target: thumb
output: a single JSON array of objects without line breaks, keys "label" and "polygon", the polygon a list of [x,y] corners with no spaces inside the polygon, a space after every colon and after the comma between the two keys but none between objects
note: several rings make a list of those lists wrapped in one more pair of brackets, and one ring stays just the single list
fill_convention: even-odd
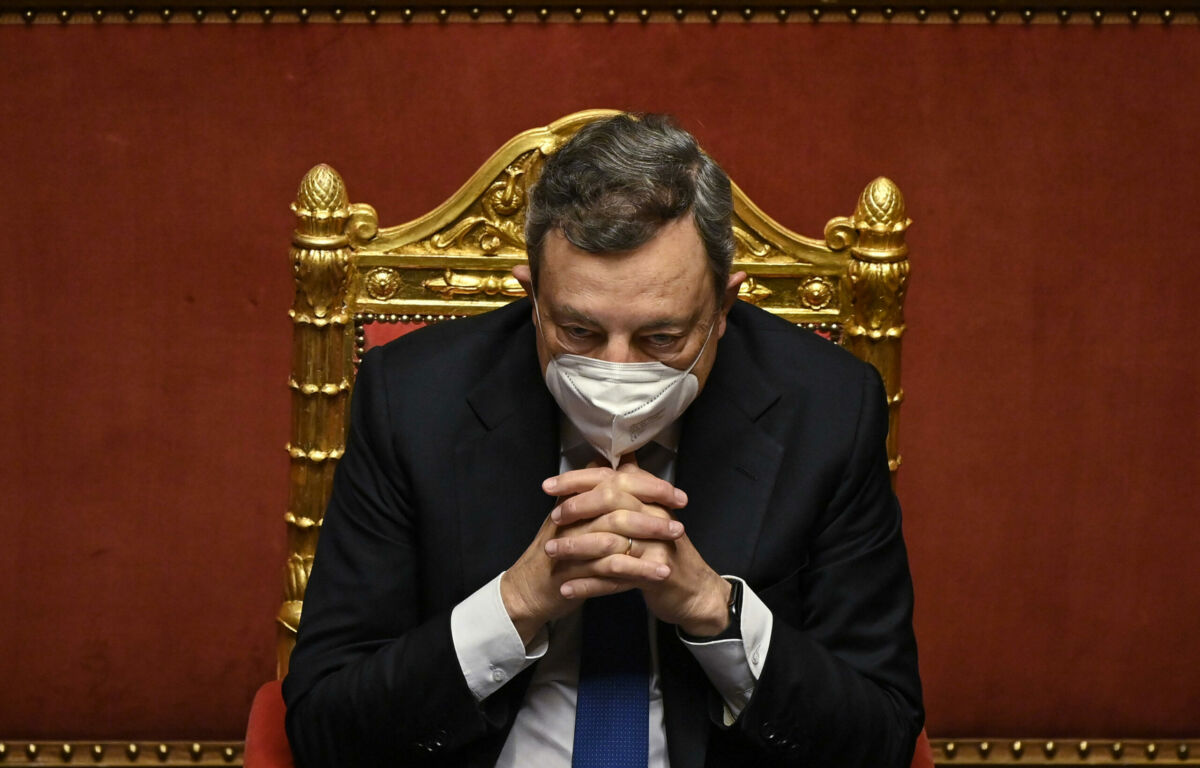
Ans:
[{"label": "thumb", "polygon": [[618,467],[618,471],[625,471],[627,472],[637,470],[639,467],[635,452],[631,451],[620,457],[620,463]]}]

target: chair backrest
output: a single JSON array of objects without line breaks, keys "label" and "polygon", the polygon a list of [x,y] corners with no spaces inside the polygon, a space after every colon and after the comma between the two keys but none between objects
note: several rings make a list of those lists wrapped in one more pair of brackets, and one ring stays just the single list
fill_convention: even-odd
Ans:
[{"label": "chair backrest", "polygon": [[[329,165],[317,165],[305,175],[292,208],[298,218],[291,254],[297,293],[293,307],[292,430],[288,449],[292,462],[288,523],[288,557],[284,601],[279,612],[278,675],[285,675],[336,462],[344,450],[349,401],[357,360],[367,346],[421,324],[485,312],[524,295],[510,269],[525,260],[523,229],[527,193],[545,158],[586,123],[616,113],[605,109],[572,114],[546,127],[523,132],[502,146],[447,202],[422,217],[398,226],[381,228],[375,209],[366,204],[350,204],[342,178]],[[790,232],[762,212],[734,185],[735,269],[749,273],[739,297],[826,336],[876,366],[883,376],[890,405],[889,462],[894,473],[899,464],[900,345],[904,331],[903,306],[909,268],[905,233],[910,223],[902,195],[890,180],[880,177],[866,187],[852,216],[830,219],[820,240]]]}]

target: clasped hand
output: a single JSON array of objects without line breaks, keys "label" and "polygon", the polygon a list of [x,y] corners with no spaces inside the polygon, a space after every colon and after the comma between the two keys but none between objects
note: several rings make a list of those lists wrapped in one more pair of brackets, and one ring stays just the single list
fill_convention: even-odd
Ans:
[{"label": "clasped hand", "polygon": [[574,611],[587,598],[641,588],[649,610],[660,620],[678,625],[692,635],[715,635],[725,628],[729,585],[709,567],[688,539],[683,525],[670,513],[687,505],[686,493],[638,467],[632,455],[616,470],[598,466],[567,472],[544,481],[543,490],[561,500],[544,522],[531,545],[501,579],[501,593],[507,610],[526,645],[545,623]]}]

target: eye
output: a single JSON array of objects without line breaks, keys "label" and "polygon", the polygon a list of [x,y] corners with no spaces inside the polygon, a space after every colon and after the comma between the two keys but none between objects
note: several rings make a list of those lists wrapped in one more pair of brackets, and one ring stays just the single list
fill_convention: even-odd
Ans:
[{"label": "eye", "polygon": [[559,326],[566,337],[574,341],[581,341],[592,337],[592,330],[579,326],[566,325],[568,326]]},{"label": "eye", "polygon": [[645,342],[651,347],[660,348],[668,348],[674,345],[680,340],[679,336],[668,334],[658,333],[660,334],[653,334],[643,337]]}]

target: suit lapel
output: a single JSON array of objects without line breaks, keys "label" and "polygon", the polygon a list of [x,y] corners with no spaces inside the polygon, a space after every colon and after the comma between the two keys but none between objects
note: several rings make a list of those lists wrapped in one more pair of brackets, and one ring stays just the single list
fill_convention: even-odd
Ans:
[{"label": "suit lapel", "polygon": [[[731,321],[718,349],[717,361],[701,395],[684,415],[675,484],[689,495],[689,505],[678,513],[694,546],[717,573],[747,576],[782,456],[782,446],[759,426],[758,420],[779,397],[749,353],[741,330]],[[712,696],[701,668],[669,625],[659,624],[658,640],[670,758],[673,768],[699,768],[704,765],[710,720],[707,707]]]},{"label": "suit lapel", "polygon": [[463,588],[466,595],[509,567],[530,543],[555,501],[540,490],[542,480],[557,473],[560,452],[557,408],[545,386],[538,364],[531,323],[524,323],[498,342],[506,347],[498,361],[469,394],[468,401],[478,420],[478,430],[467,434],[456,449],[455,471],[463,560]]},{"label": "suit lapel", "polygon": [[677,485],[689,495],[689,505],[678,513],[693,544],[714,570],[740,576],[748,572],[782,456],[782,446],[758,424],[758,420],[779,397],[746,349],[740,330],[731,325],[719,348],[717,360],[704,391],[684,416],[678,458]]}]

